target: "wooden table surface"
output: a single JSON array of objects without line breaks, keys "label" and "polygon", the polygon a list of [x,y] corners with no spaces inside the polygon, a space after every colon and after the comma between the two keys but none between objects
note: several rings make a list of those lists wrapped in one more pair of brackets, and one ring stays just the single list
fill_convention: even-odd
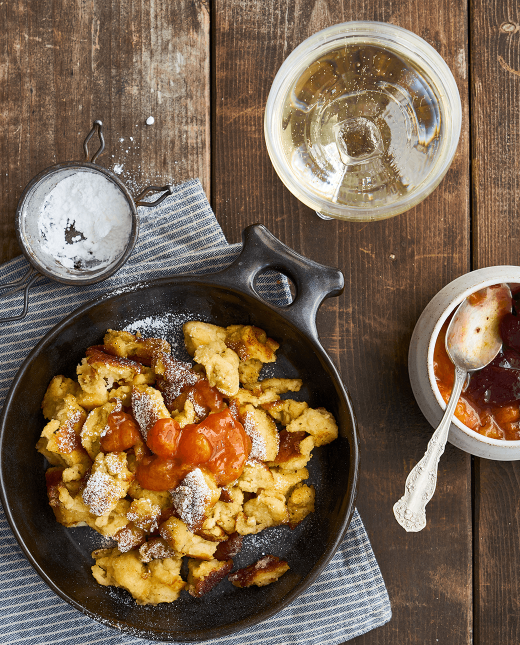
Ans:
[{"label": "wooden table surface", "polygon": [[[407,348],[415,322],[432,296],[451,280],[472,269],[499,264],[519,264],[520,243],[520,9],[517,0],[292,0],[185,0],[154,2],[143,0],[0,0],[0,262],[19,254],[14,227],[15,208],[22,189],[35,174],[51,164],[83,158],[81,144],[95,118],[104,122],[108,149],[99,162],[116,169],[134,194],[149,183],[177,182],[199,176],[229,242],[237,242],[245,225],[260,221],[289,246],[316,261],[341,268],[347,283],[343,296],[325,301],[318,318],[320,335],[349,388],[359,420],[362,463],[358,505],[389,591],[393,612],[391,623],[353,641],[356,645],[517,644],[520,640],[520,513],[520,465],[476,459],[449,445],[441,462],[436,495],[428,507],[428,525],[420,534],[406,534],[393,518],[392,505],[402,493],[406,475],[423,453],[432,431],[415,402],[408,379]],[[462,134],[454,162],[440,186],[421,205],[393,219],[375,223],[324,222],[289,193],[273,171],[263,140],[263,113],[269,89],[282,60],[307,36],[333,23],[360,19],[390,22],[418,33],[444,57],[455,77],[463,104]],[[156,118],[153,126],[144,125],[148,116]]]}]

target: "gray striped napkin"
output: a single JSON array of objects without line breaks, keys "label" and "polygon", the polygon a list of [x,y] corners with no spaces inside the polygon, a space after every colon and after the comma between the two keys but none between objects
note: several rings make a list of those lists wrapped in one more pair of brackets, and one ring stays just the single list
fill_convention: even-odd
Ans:
[{"label": "gray striped napkin", "polygon": [[[228,245],[198,181],[192,180],[176,187],[172,196],[153,209],[140,209],[141,229],[139,240],[129,261],[114,275],[99,285],[72,287],[40,278],[31,290],[29,313],[25,320],[2,325],[0,332],[0,407],[4,400],[14,375],[27,355],[41,337],[60,320],[80,305],[108,292],[121,292],[132,282],[180,273],[198,274],[222,269],[238,256],[240,245]],[[317,581],[301,596],[272,619],[234,635],[205,642],[226,645],[252,644],[273,645],[305,644],[312,645],[338,644],[386,623],[391,618],[391,608],[383,580],[360,517],[356,510],[342,545]],[[37,575],[22,553],[0,507],[0,644],[49,645],[65,644],[72,645],[102,643],[109,645],[153,642],[135,638],[104,626],[81,614],[53,593]],[[262,277],[257,289],[263,297],[285,305],[289,300],[288,284],[272,272]],[[26,258],[18,257],[0,267],[0,284],[20,278],[28,269]],[[21,296],[18,292],[0,301],[0,317],[17,314],[21,308]]]}]

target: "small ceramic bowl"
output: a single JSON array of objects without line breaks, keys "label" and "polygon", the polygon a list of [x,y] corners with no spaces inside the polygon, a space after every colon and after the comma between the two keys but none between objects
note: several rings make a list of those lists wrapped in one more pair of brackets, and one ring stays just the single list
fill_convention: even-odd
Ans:
[{"label": "small ceramic bowl", "polygon": [[[415,327],[410,344],[408,361],[411,386],[420,409],[433,427],[437,427],[442,417],[446,406],[437,387],[433,367],[433,358],[435,345],[440,329],[448,317],[460,303],[472,293],[488,286],[501,283],[520,283],[520,266],[494,266],[470,272],[454,280],[436,294],[423,311]],[[507,441],[488,438],[470,429],[455,417],[450,428],[448,440],[457,447],[475,456],[501,461],[520,460],[520,441]]]}]

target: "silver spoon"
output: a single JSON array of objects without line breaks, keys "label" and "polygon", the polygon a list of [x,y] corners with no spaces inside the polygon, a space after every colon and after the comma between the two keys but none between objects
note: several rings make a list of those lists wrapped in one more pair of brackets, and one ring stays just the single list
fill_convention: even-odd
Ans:
[{"label": "silver spoon", "polygon": [[429,441],[426,453],[408,475],[405,485],[405,494],[396,503],[393,508],[396,519],[408,532],[418,532],[426,526],[425,508],[435,492],[439,459],[444,451],[452,418],[468,373],[483,368],[493,360],[501,349],[502,343],[499,331],[500,320],[506,313],[511,312],[512,298],[508,285],[502,284],[486,288],[472,295],[459,306],[451,321],[446,334],[446,350],[455,367],[455,382],[443,418]]}]

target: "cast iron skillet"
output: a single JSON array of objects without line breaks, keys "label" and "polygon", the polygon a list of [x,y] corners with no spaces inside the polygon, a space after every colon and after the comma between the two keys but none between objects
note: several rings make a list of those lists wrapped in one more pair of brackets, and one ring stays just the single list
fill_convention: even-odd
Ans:
[{"label": "cast iron skillet", "polygon": [[[335,368],[318,341],[315,318],[322,300],[343,291],[343,273],[306,259],[279,242],[266,228],[258,224],[245,229],[243,252],[229,268],[211,275],[170,277],[134,285],[121,294],[109,295],[81,307],[52,329],[38,344],[21,367],[8,394],[0,424],[0,493],[5,512],[20,546],[39,575],[61,597],[89,617],[139,637],[165,641],[205,640],[241,630],[273,615],[303,592],[315,579],[330,560],[345,534],[353,512],[358,478],[358,445],[355,420],[350,399]],[[91,550],[100,546],[99,536],[87,527],[68,529],[57,523],[48,504],[44,483],[45,461],[33,448],[45,423],[39,406],[51,378],[58,373],[73,377],[87,346],[100,343],[107,328],[120,329],[139,319],[175,312],[179,320],[200,319],[221,325],[256,324],[281,343],[274,374],[303,378],[305,386],[301,393],[311,406],[323,406],[336,416],[341,436],[332,444],[315,450],[309,468],[316,491],[316,510],[294,530],[280,526],[243,540],[246,545],[235,561],[235,567],[244,567],[268,552],[288,560],[291,569],[275,583],[261,588],[236,589],[226,580],[201,599],[193,599],[184,592],[175,604],[138,607],[125,590],[97,585],[91,574]],[[298,292],[292,304],[281,308],[260,299],[254,289],[255,276],[269,268],[281,271],[292,279]]]}]

